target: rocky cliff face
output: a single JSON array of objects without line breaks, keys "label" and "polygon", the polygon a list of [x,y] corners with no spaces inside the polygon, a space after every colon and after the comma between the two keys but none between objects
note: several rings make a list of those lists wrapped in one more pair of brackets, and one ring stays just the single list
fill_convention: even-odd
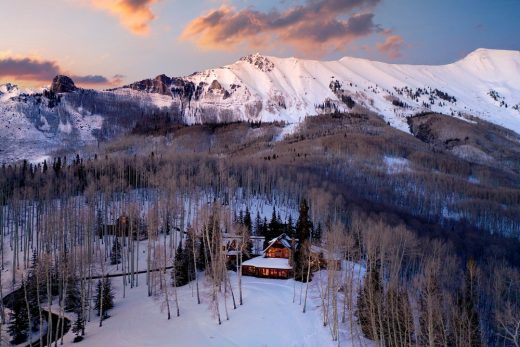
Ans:
[{"label": "rocky cliff face", "polygon": [[131,84],[125,87],[135,90],[150,93],[156,93],[164,95],[171,95],[170,85],[172,84],[172,79],[167,76],[163,74],[158,76],[153,79],[148,79],[136,82]]},{"label": "rocky cliff face", "polygon": [[67,76],[61,75],[59,75],[54,78],[52,82],[49,90],[54,93],[68,93],[73,92],[78,89],[77,88],[74,83],[72,79]]}]

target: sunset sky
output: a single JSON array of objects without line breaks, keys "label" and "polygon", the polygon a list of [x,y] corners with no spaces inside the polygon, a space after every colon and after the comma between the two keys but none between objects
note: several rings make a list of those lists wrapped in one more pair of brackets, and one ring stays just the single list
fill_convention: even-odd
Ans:
[{"label": "sunset sky", "polygon": [[213,0],[180,1],[174,0],[0,0],[0,83],[12,82],[27,86],[46,86],[55,74],[68,74],[80,85],[95,88],[104,88],[158,75],[181,76],[203,69],[228,64],[249,53],[259,52],[268,55],[321,59],[335,59],[347,55],[391,62],[418,64],[437,64],[453,62],[476,48],[520,49],[520,0],[445,0],[429,1],[407,0],[264,0],[260,1],[240,0],[221,1]]}]

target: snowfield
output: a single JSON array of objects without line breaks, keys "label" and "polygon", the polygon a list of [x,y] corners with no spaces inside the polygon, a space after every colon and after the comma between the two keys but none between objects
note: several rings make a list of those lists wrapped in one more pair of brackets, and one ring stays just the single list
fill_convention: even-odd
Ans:
[{"label": "snowfield", "polygon": [[[145,276],[141,274],[139,287],[126,290],[126,298],[122,298],[122,281],[118,277],[111,280],[116,291],[114,309],[110,311],[111,318],[104,321],[101,329],[96,316],[92,313],[92,321],[88,324],[85,339],[79,344],[72,344],[74,335],[70,332],[65,336],[65,346],[99,347],[103,346],[124,347],[200,346],[214,347],[271,346],[305,346],[309,347],[326,346],[336,346],[337,342],[332,342],[328,326],[324,328],[321,319],[320,299],[316,281],[311,287],[308,305],[306,314],[302,313],[302,306],[297,302],[301,283],[296,283],[296,302],[292,303],[294,286],[293,280],[262,279],[244,276],[242,280],[244,303],[234,311],[230,296],[228,300],[229,320],[225,320],[224,309],[221,305],[221,313],[224,319],[220,327],[208,307],[209,301],[209,293],[204,294],[200,306],[196,301],[194,282],[179,289],[180,317],[176,317],[174,311],[171,320],[167,320],[166,311],[160,298],[148,298]],[[346,331],[342,331],[340,345],[351,346],[350,338]],[[238,293],[235,272],[230,272],[236,298]]]}]

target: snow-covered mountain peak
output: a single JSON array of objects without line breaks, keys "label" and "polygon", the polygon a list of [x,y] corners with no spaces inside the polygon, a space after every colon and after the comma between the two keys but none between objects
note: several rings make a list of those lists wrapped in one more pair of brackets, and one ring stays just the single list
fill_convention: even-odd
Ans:
[{"label": "snow-covered mountain peak", "polygon": [[520,70],[520,51],[495,50],[485,49],[478,49],[454,64],[476,75],[478,75],[483,79],[488,79],[506,83],[517,84],[517,89],[520,82],[520,80],[515,78]]},{"label": "snow-covered mountain peak", "polygon": [[[7,101],[13,97],[14,97],[18,96],[21,92],[17,85],[11,84],[12,83],[8,83],[0,85],[0,103],[6,102]],[[1,110],[1,104],[0,106],[0,112]]]},{"label": "snow-covered mountain peak", "polygon": [[180,105],[182,115],[187,123],[216,122],[233,120],[298,122],[307,116],[330,112],[346,112],[357,106],[378,113],[393,126],[408,132],[407,117],[420,112],[432,111],[456,116],[473,115],[520,132],[520,64],[520,56],[517,51],[507,51],[479,49],[455,63],[437,66],[392,64],[351,57],[345,57],[335,61],[322,61],[266,56],[258,53],[249,55],[232,64],[219,68],[209,69],[186,77],[172,78],[170,83],[165,79],[159,88],[144,87],[158,83],[149,79],[134,89],[168,95],[171,89],[172,105]]},{"label": "snow-covered mountain peak", "polygon": [[461,60],[472,59],[490,59],[494,60],[501,59],[509,59],[517,57],[517,59],[520,55],[520,51],[516,50],[503,50],[495,49],[479,48],[469,53],[465,58]]},{"label": "snow-covered mountain peak", "polygon": [[5,83],[7,84],[1,84],[0,87],[0,94],[6,94],[15,92],[18,90],[18,86],[10,83]]},{"label": "snow-covered mountain peak", "polygon": [[249,55],[241,58],[240,61],[246,62],[254,66],[263,72],[271,72],[275,67],[275,66],[271,59],[258,53],[254,53],[256,54]]}]

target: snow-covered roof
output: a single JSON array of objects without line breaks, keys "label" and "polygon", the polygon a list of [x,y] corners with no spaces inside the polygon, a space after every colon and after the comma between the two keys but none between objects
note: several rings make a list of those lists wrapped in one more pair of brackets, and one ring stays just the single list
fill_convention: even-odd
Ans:
[{"label": "snow-covered roof", "polygon": [[[284,233],[279,236],[275,238],[270,241],[268,246],[264,249],[264,253],[265,252],[273,245],[278,241],[285,247],[289,249],[292,249],[292,245],[293,239],[288,236],[288,235]],[[298,240],[294,239],[295,242],[298,242],[296,241]]]},{"label": "snow-covered roof", "polygon": [[281,269],[292,269],[292,267],[289,263],[288,259],[282,258],[266,258],[261,256],[259,257],[253,258],[249,260],[242,263],[243,266],[251,266],[260,268]]}]

